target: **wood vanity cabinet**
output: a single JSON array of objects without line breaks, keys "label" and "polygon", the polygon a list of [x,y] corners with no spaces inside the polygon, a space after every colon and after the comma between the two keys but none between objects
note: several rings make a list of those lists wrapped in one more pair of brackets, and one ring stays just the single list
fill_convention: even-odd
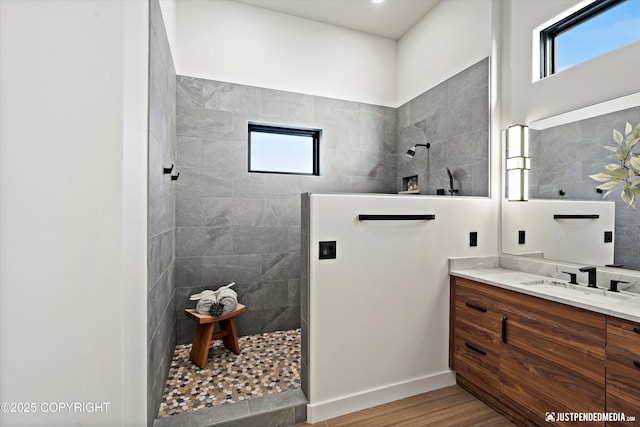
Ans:
[{"label": "wood vanity cabinet", "polygon": [[[456,371],[458,384],[519,425],[546,425],[547,413],[582,412],[605,412],[605,351],[607,320],[604,315],[457,277],[451,277],[450,367]],[[604,426],[604,422],[581,422],[580,425]],[[557,416],[554,425],[575,425],[575,423],[558,421]],[[624,394],[627,386],[621,383],[619,392]]]},{"label": "wood vanity cabinet", "polygon": [[611,422],[606,424],[610,426],[626,426],[640,424],[640,324],[616,318],[609,316],[607,320],[607,340],[606,355],[607,359],[606,378],[606,404],[607,412],[621,412],[628,416],[636,416],[636,422]]}]

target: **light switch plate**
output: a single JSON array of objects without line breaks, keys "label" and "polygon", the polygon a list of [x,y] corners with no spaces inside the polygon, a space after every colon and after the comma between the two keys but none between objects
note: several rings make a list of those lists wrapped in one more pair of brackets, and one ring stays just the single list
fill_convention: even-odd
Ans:
[{"label": "light switch plate", "polygon": [[320,241],[319,244],[319,259],[335,259],[337,254],[337,245],[336,241]]},{"label": "light switch plate", "polygon": [[526,234],[525,230],[519,230],[518,233],[518,244],[525,244],[525,239]]}]

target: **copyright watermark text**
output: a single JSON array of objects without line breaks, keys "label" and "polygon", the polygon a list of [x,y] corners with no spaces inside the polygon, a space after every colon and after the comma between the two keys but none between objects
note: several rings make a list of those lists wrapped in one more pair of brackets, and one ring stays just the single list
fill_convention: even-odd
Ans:
[{"label": "copyright watermark text", "polygon": [[43,402],[39,403],[33,402],[0,402],[0,412],[5,413],[92,413],[108,413],[111,402]]}]

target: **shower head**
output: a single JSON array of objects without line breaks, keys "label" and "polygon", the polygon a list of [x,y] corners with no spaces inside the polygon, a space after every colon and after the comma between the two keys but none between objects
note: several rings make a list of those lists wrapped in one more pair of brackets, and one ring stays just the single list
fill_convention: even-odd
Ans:
[{"label": "shower head", "polygon": [[415,152],[416,146],[412,146],[405,154],[405,156],[409,158],[413,158],[415,156]]},{"label": "shower head", "polygon": [[417,144],[411,147],[405,154],[405,156],[412,159],[415,156],[416,152],[416,147],[421,146],[422,146],[426,147],[427,151],[429,149],[431,145],[430,143],[425,143],[427,144]]}]

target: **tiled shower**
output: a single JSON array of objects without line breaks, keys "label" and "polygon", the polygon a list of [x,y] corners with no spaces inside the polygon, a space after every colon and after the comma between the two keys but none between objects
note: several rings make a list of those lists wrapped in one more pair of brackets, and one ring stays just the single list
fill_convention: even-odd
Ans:
[{"label": "tiled shower", "polygon": [[[178,343],[189,343],[193,332],[191,322],[183,317],[182,310],[189,305],[188,296],[206,287],[213,287],[235,281],[240,301],[247,306],[247,312],[237,318],[238,334],[245,335],[300,327],[300,192],[394,192],[396,187],[395,110],[391,108],[194,78],[177,76],[177,166],[181,174],[176,189],[176,267]],[[309,176],[247,173],[247,122],[275,124],[323,129],[320,165],[322,176]]]},{"label": "tiled shower", "polygon": [[[184,309],[194,307],[189,295],[234,281],[239,300],[248,310],[235,318],[239,336],[300,328],[301,280],[301,193],[397,193],[403,176],[419,175],[424,194],[434,194],[442,184],[442,172],[450,166],[462,195],[487,196],[488,139],[487,124],[489,59],[485,59],[397,109],[349,101],[176,75],[157,1],[151,1],[150,61],[149,220],[149,421],[156,417],[175,344],[188,344],[192,341],[194,324],[184,316]],[[320,156],[320,176],[308,176],[247,173],[247,128],[249,122],[322,129]],[[410,144],[432,142],[430,153],[419,153],[413,161],[402,156]],[[173,169],[168,175],[161,172],[172,165]],[[169,176],[179,174],[174,182]]]},{"label": "tiled shower", "polygon": [[[433,184],[424,191],[433,195],[442,183],[439,178],[450,166],[463,195],[487,196],[488,140],[488,58],[397,109],[282,91],[181,76],[177,76],[177,167],[181,174],[176,187],[176,306],[178,343],[189,343],[192,337],[192,326],[182,313],[189,305],[188,296],[202,289],[235,281],[240,300],[249,308],[237,321],[241,335],[300,327],[300,194],[305,192],[396,193],[401,176],[410,174],[427,175]],[[322,129],[320,176],[305,176],[247,173],[247,127],[249,122]],[[411,144],[431,140],[434,156],[428,166],[422,155],[412,161],[401,155]],[[395,117],[413,125],[399,126]]]}]

